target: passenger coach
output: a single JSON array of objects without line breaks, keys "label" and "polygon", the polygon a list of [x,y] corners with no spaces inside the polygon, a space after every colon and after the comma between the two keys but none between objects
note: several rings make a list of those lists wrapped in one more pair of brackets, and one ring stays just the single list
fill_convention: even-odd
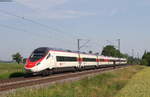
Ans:
[{"label": "passenger coach", "polygon": [[45,47],[42,47],[35,49],[27,60],[26,62],[25,69],[27,73],[39,73],[46,74],[62,70],[65,71],[72,70],[76,70],[91,69],[103,67],[110,66],[122,65],[127,63],[127,60],[123,58],[116,58],[112,57],[100,56],[92,54],[87,54],[79,52],[67,50],[56,49]]}]

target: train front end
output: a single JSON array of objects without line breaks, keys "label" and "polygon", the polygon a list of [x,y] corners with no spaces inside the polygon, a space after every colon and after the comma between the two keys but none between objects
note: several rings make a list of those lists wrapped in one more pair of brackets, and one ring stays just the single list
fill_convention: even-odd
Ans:
[{"label": "train front end", "polygon": [[[34,50],[30,56],[26,61],[25,68],[24,66],[26,73],[37,73],[41,71],[45,68],[47,67],[43,67],[42,65],[44,64],[45,58],[48,53],[49,49],[48,51],[48,48],[41,47],[43,48],[38,48]],[[40,67],[42,66],[43,68]]]}]

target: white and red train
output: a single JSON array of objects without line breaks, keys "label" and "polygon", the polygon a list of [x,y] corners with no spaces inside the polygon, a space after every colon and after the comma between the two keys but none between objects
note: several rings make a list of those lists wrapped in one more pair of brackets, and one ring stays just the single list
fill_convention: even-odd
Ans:
[{"label": "white and red train", "polygon": [[63,70],[77,70],[97,68],[103,67],[110,66],[122,65],[127,64],[127,60],[124,58],[118,58],[102,56],[92,54],[88,54],[82,53],[66,50],[55,49],[46,47],[41,47],[36,49],[35,49],[27,60],[26,63],[25,67],[24,67],[27,73],[38,73],[47,74],[54,71]]}]

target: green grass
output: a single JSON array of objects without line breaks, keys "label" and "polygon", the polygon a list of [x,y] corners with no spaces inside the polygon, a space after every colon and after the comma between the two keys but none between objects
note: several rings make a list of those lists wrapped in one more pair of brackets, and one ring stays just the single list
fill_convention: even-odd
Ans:
[{"label": "green grass", "polygon": [[55,84],[51,86],[48,86],[44,88],[34,89],[36,88],[31,89],[27,88],[28,89],[19,89],[15,92],[4,96],[7,97],[114,97],[118,92],[119,91],[124,87],[132,76],[146,67],[142,66],[135,65],[137,66],[130,66],[130,67],[118,70],[105,73],[95,76],[91,77],[87,77],[81,80],[72,82],[68,82],[61,84]]},{"label": "green grass", "polygon": [[24,72],[23,65],[15,63],[0,63],[0,79],[4,79],[12,77],[18,77],[24,74]]},{"label": "green grass", "polygon": [[116,96],[117,97],[150,97],[150,67],[149,67],[145,69],[135,75],[129,82]]}]

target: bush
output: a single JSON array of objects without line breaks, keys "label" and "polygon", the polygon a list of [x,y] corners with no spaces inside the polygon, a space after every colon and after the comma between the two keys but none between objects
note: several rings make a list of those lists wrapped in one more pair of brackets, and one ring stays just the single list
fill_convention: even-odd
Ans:
[{"label": "bush", "polygon": [[143,65],[147,65],[148,67],[149,64],[147,60],[146,59],[142,59],[141,64]]},{"label": "bush", "polygon": [[150,52],[145,52],[142,58],[141,64],[145,65],[150,66]]}]

